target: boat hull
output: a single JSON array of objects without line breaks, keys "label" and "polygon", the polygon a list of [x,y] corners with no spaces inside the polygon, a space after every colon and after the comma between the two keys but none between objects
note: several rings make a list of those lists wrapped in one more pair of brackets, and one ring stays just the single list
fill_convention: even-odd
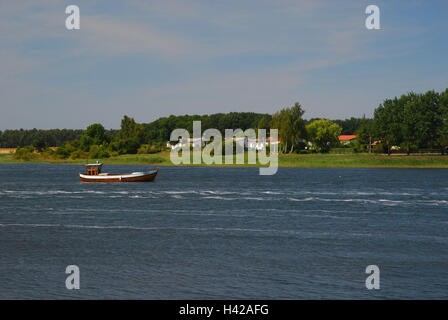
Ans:
[{"label": "boat hull", "polygon": [[158,172],[158,168],[152,171],[135,173],[129,174],[110,174],[90,175],[86,175],[81,173],[79,174],[81,182],[148,182],[153,181],[156,177]]}]

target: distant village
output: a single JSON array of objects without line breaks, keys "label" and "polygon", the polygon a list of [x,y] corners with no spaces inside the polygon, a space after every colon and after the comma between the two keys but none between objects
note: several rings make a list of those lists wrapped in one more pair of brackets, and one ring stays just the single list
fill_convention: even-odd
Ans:
[{"label": "distant village", "polygon": [[[229,139],[225,139],[223,143],[226,144],[232,142],[237,143],[244,146],[244,150],[249,151],[261,151],[265,150],[273,145],[277,145],[278,146],[281,142],[281,138],[273,139],[272,138],[260,139],[245,137],[233,137]],[[172,150],[180,150],[186,146],[194,149],[199,147],[202,148],[206,146],[208,141],[201,138],[190,138],[184,139],[180,138],[177,144],[173,144],[167,140],[166,147]],[[338,140],[341,146],[347,146],[351,143],[355,143],[358,136],[356,135],[339,135]],[[304,147],[307,149],[312,148],[313,144],[311,141],[302,140],[309,145]],[[375,146],[380,141],[374,141],[371,146]]]}]

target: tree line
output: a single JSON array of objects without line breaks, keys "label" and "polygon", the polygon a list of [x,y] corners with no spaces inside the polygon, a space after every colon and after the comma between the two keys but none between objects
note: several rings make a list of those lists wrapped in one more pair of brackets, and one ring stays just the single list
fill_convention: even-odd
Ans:
[{"label": "tree line", "polygon": [[373,136],[381,140],[383,146],[386,152],[390,154],[392,146],[397,146],[408,153],[425,148],[439,149],[443,155],[448,145],[448,88],[444,92],[438,93],[432,90],[422,94],[418,94],[413,92],[391,99],[387,99],[374,111],[374,121],[373,125],[366,125],[362,127],[362,132],[365,137],[369,136]]},{"label": "tree line", "polygon": [[61,145],[67,141],[79,139],[84,131],[80,129],[60,129],[42,130],[34,129],[28,130],[21,129],[17,130],[5,130],[4,132],[0,131],[0,147],[7,148],[22,147],[30,145],[38,145],[46,147],[56,147]]},{"label": "tree line", "polygon": [[[333,120],[317,118],[304,120],[305,111],[298,101],[291,107],[283,108],[272,115],[247,112],[233,112],[225,114],[169,116],[158,119],[150,123],[139,123],[125,115],[121,122],[120,130],[107,130],[100,124],[92,124],[85,130],[56,129],[52,130],[6,130],[0,133],[0,147],[29,147],[16,151],[17,157],[31,156],[35,149],[48,157],[67,158],[104,158],[121,154],[154,153],[164,149],[172,131],[177,128],[183,128],[192,133],[193,121],[201,121],[202,130],[214,127],[224,133],[225,129],[247,129],[251,128],[266,129],[277,129],[281,140],[280,151],[286,153],[328,152],[333,148],[341,146],[337,137],[341,134],[355,134],[359,137],[348,145],[356,151],[372,151],[390,153],[392,149],[399,149],[408,153],[426,149],[438,149],[443,154],[448,146],[448,88],[444,92],[438,93],[432,90],[421,94],[412,92],[392,99],[386,99],[375,109],[373,118],[353,118],[342,120]],[[53,146],[60,147],[55,151],[48,149]]]},{"label": "tree line", "polygon": [[[273,115],[247,112],[233,112],[226,114],[220,113],[208,115],[190,115],[162,117],[150,123],[143,123],[144,132],[143,137],[143,142],[147,144],[159,143],[168,141],[171,132],[176,128],[185,128],[192,132],[192,125],[193,121],[200,120],[202,129],[215,128],[219,130],[224,134],[224,129],[235,129],[240,128],[244,130],[251,128],[270,128],[270,123]],[[40,149],[51,147],[60,147],[66,142],[74,140],[79,140],[87,129],[52,129],[48,130],[36,129],[18,129],[10,130],[0,131],[0,148],[13,148],[29,146],[31,145]],[[359,128],[362,118],[353,118],[342,120],[334,120],[342,129],[342,134],[353,134]],[[105,131],[105,135],[111,140],[118,135],[120,130],[111,129]],[[307,123],[317,119],[310,120],[303,120]]]},{"label": "tree line", "polygon": [[431,90],[424,93],[416,93],[412,92],[392,99],[386,99],[374,110],[374,117],[370,119],[365,117],[331,121],[327,119],[311,119],[307,121],[303,119],[304,111],[298,102],[292,107],[283,109],[274,114],[270,123],[270,128],[278,128],[282,143],[282,152],[286,153],[297,152],[306,149],[311,151],[328,152],[331,148],[340,146],[337,137],[341,134],[357,134],[357,139],[348,145],[356,151],[373,151],[391,154],[392,149],[408,153],[419,151],[428,151],[439,150],[443,155],[448,147],[448,89],[440,93]]}]

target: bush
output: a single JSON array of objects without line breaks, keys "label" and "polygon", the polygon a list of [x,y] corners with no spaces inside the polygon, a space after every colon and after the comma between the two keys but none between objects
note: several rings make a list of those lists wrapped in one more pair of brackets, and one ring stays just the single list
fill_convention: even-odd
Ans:
[{"label": "bush", "polygon": [[42,138],[38,138],[33,141],[33,147],[39,151],[37,152],[41,152],[46,146],[45,142]]},{"label": "bush", "polygon": [[400,150],[403,152],[408,152],[408,148],[409,148],[409,152],[411,153],[415,152],[419,150],[418,146],[412,143],[408,145],[408,143],[403,143],[401,144],[400,145]]},{"label": "bush", "polygon": [[32,146],[25,146],[27,147],[19,148],[18,147],[13,157],[14,159],[19,160],[30,161],[36,159],[38,156],[38,154],[34,153],[34,147]]},{"label": "bush", "polygon": [[373,151],[376,153],[387,153],[387,148],[386,144],[382,143],[379,143],[374,146],[373,147]]},{"label": "bush", "polygon": [[58,148],[54,154],[55,157],[61,159],[66,159],[70,157],[72,153],[78,150],[80,146],[79,141],[75,140],[71,141],[68,141]]},{"label": "bush", "polygon": [[54,158],[55,156],[55,151],[49,148],[47,148],[45,149],[41,152],[41,157],[44,158]]},{"label": "bush", "polygon": [[81,150],[77,150],[75,151],[70,154],[70,158],[73,159],[79,159],[88,158],[88,153],[84,152]]},{"label": "bush", "polygon": [[68,148],[67,148],[66,144],[64,144],[56,150],[55,154],[54,154],[56,158],[65,159],[69,157],[71,153],[71,150]]},{"label": "bush", "polygon": [[141,145],[137,152],[139,154],[145,154],[149,153],[149,145],[145,144]]},{"label": "bush", "polygon": [[111,157],[110,156],[109,152],[104,148],[106,147],[96,145],[92,145],[90,148],[89,153],[89,158],[96,159],[107,158]]},{"label": "bush", "polygon": [[162,150],[160,146],[152,144],[153,145],[144,144],[142,145],[141,145],[137,152],[139,154],[151,154],[160,152]]},{"label": "bush", "polygon": [[120,154],[135,154],[138,152],[140,145],[138,141],[134,139],[126,138],[128,139],[117,139],[110,143],[109,147],[110,151],[118,152]]}]

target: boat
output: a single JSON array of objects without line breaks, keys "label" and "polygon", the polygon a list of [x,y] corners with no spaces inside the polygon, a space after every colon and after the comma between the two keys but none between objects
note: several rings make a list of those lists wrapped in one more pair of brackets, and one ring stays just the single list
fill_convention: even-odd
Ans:
[{"label": "boat", "polygon": [[153,181],[157,175],[159,168],[154,169],[149,171],[137,172],[122,174],[117,174],[101,173],[102,167],[103,164],[98,162],[94,164],[85,164],[86,170],[85,174],[79,173],[80,180],[83,182],[144,182]]}]

